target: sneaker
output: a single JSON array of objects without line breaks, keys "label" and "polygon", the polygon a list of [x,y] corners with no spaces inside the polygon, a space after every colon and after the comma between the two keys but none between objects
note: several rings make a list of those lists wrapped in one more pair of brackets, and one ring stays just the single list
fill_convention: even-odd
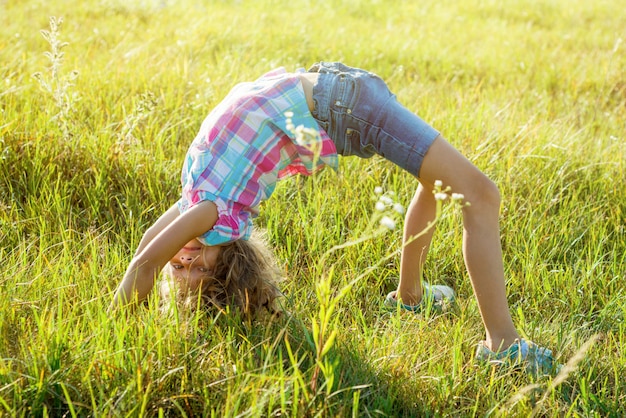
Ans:
[{"label": "sneaker", "polygon": [[386,306],[391,309],[396,309],[399,304],[401,309],[410,311],[415,313],[419,313],[431,307],[436,313],[442,313],[447,307],[453,303],[455,299],[455,295],[454,291],[451,287],[443,285],[431,285],[427,282],[423,282],[423,294],[422,299],[418,305],[408,305],[399,303],[396,297],[396,291],[389,293],[386,298],[385,303]]},{"label": "sneaker", "polygon": [[477,361],[494,365],[525,368],[527,372],[535,376],[556,373],[561,367],[554,360],[551,350],[539,346],[531,341],[520,339],[513,344],[506,350],[499,352],[494,352],[487,348],[484,341],[479,342],[477,348],[475,357]]}]

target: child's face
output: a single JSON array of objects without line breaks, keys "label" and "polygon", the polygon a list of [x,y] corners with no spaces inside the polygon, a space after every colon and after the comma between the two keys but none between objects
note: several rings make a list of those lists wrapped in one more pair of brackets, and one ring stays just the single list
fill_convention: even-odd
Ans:
[{"label": "child's face", "polygon": [[189,291],[195,291],[201,285],[202,281],[212,274],[216,265],[220,250],[220,246],[203,246],[196,238],[188,243],[169,261],[171,274],[182,290]]}]

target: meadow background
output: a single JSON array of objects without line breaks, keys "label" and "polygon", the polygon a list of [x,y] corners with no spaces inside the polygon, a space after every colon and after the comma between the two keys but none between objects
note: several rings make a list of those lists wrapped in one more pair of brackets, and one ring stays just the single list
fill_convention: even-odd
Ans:
[{"label": "meadow background", "polygon": [[[626,13],[621,0],[502,0],[395,0],[244,0],[240,1],[160,0],[0,0],[0,416],[529,416],[626,416],[626,229],[625,147],[626,117]],[[430,281],[452,285],[460,297],[455,311],[436,317],[385,311],[381,301],[396,285],[401,229],[328,253],[330,249],[369,235],[377,185],[394,193],[406,207],[417,183],[409,176],[381,159],[342,159],[339,175],[329,170],[311,179],[295,178],[281,183],[271,201],[264,204],[256,224],[264,228],[287,278],[282,285],[288,314],[277,320],[248,320],[233,313],[160,314],[156,296],[130,316],[106,313],[114,291],[144,230],[177,199],[183,154],[207,112],[239,81],[252,79],[279,65],[291,70],[321,60],[337,60],[381,74],[402,102],[423,117],[499,184],[503,198],[501,222],[508,291],[514,320],[524,336],[553,349],[559,361],[571,365],[555,379],[493,369],[473,363],[474,347],[484,334],[461,255],[461,219],[458,211],[448,207],[442,214],[425,274]]]}]

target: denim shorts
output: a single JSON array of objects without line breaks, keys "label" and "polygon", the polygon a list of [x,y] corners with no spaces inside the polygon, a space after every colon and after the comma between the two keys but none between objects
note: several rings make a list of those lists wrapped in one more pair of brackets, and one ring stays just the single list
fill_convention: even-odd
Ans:
[{"label": "denim shorts", "polygon": [[318,80],[313,89],[313,98],[315,105],[312,115],[334,141],[338,154],[346,156],[352,155],[367,158],[377,154],[394,163],[414,175],[418,177],[424,156],[439,133],[415,114],[400,104],[381,78],[372,73],[335,62],[320,62],[312,66],[308,71],[320,73]]}]

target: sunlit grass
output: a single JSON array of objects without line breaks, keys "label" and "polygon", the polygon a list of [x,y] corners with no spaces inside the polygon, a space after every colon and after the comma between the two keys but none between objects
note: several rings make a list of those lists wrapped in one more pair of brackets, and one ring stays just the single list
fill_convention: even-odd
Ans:
[{"label": "sunlit grass", "polygon": [[[625,167],[626,97],[626,20],[620,1],[541,1],[532,3],[486,1],[395,2],[379,0],[323,1],[224,1],[94,0],[87,2],[29,0],[0,2],[0,291],[0,411],[7,416],[53,415],[136,416],[370,416],[477,415],[620,416],[626,414],[625,387],[626,241]],[[177,199],[183,154],[207,112],[239,81],[251,79],[278,65],[291,69],[320,60],[338,60],[374,71],[385,78],[400,99],[438,129],[499,185],[503,198],[501,222],[508,290],[514,321],[524,335],[554,350],[562,364],[574,359],[566,379],[540,378],[477,366],[472,361],[474,348],[483,331],[461,256],[459,211],[446,210],[441,218],[425,274],[430,281],[452,285],[459,296],[457,309],[437,318],[391,313],[382,308],[383,297],[396,286],[401,228],[328,254],[329,249],[362,238],[369,230],[376,203],[375,187],[393,191],[402,205],[408,204],[416,185],[414,179],[380,159],[341,159],[339,175],[327,170],[314,178],[286,179],[263,207],[256,224],[265,228],[287,278],[284,284],[286,316],[249,322],[236,314],[160,313],[155,297],[131,315],[111,316],[106,309],[144,229]],[[40,31],[50,31],[50,17],[64,18],[57,35],[63,46],[53,73],[47,52],[54,51]],[[336,340],[322,355],[311,318],[328,323],[322,342],[335,332]],[[320,314],[336,301],[331,318]],[[340,290],[351,284],[351,291],[334,300]]]}]

